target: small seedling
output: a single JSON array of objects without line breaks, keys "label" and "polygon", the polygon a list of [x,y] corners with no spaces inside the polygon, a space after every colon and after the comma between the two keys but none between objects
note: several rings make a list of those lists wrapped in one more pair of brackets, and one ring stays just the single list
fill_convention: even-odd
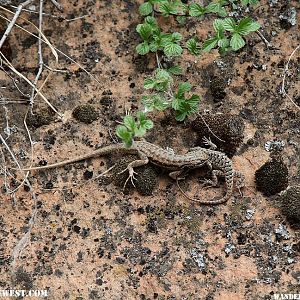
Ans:
[{"label": "small seedling", "polygon": [[150,52],[156,52],[160,50],[164,52],[165,55],[169,57],[173,57],[181,55],[183,50],[179,43],[182,39],[182,35],[178,32],[170,33],[163,33],[158,25],[157,21],[154,17],[148,16],[145,19],[143,24],[138,24],[136,28],[137,31],[140,35],[143,40],[143,42],[137,45],[136,50],[139,55],[144,55]]},{"label": "small seedling", "polygon": [[[200,99],[198,95],[193,94],[190,98],[185,98],[185,93],[191,91],[191,86],[188,82],[180,83],[178,87],[178,91],[174,94],[172,89],[173,87],[173,79],[169,73],[171,69],[167,70],[157,69],[154,76],[145,79],[144,84],[144,88],[148,90],[153,90],[153,93],[151,93],[142,97],[142,103],[145,107],[146,112],[157,110],[161,111],[171,107],[175,110],[175,117],[177,121],[182,121],[188,116],[197,111]],[[173,71],[178,71],[178,67],[173,67]]]},{"label": "small seedling", "polygon": [[[214,48],[219,47],[219,52],[223,53],[231,49],[235,51],[240,49],[245,46],[245,41],[242,37],[249,34],[249,33],[257,31],[260,27],[260,24],[254,21],[250,18],[244,18],[237,23],[233,18],[226,18],[224,19],[217,19],[213,22],[213,26],[216,33],[213,37],[205,41],[203,45],[203,51],[208,52]],[[226,34],[226,31],[231,34]]]},{"label": "small seedling", "polygon": [[187,41],[186,46],[187,48],[190,53],[197,56],[201,54],[201,47],[199,43],[196,39],[197,38],[191,38]]},{"label": "small seedling", "polygon": [[123,123],[122,121],[121,125],[117,126],[116,132],[117,136],[121,139],[127,148],[131,147],[134,138],[136,137],[140,137],[144,136],[147,130],[153,128],[153,122],[149,119],[147,119],[146,114],[141,112],[138,112],[136,117],[135,117],[131,115],[126,115],[123,119]]},{"label": "small seedling", "polygon": [[190,91],[191,90],[191,86],[188,82],[184,82],[179,84],[178,90],[174,97],[172,99],[172,107],[175,111],[176,114],[175,117],[177,121],[182,121],[188,116],[198,111],[198,109],[200,98],[198,95],[194,94],[189,98],[185,98],[185,93]]}]

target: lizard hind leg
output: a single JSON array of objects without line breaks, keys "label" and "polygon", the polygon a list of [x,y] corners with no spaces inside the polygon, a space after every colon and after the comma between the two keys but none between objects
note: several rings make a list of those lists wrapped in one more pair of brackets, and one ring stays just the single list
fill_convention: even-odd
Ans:
[{"label": "lizard hind leg", "polygon": [[179,170],[173,171],[168,174],[171,179],[172,177],[172,179],[177,181],[180,180],[185,180],[186,178],[186,176],[189,170],[181,169]]},{"label": "lizard hind leg", "polygon": [[211,174],[212,178],[210,179],[204,179],[199,181],[201,182],[203,187],[214,187],[218,186],[218,176],[224,176],[224,172],[223,172],[219,170],[212,170],[212,176]]}]

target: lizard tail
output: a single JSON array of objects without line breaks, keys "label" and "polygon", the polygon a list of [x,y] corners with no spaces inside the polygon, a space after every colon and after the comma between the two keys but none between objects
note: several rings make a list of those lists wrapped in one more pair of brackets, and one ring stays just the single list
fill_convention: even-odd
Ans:
[{"label": "lizard tail", "polygon": [[[189,197],[182,189],[179,184],[177,179],[177,185],[182,194],[188,199],[201,204],[208,205],[216,205],[224,203],[228,201],[232,195],[233,191],[233,180],[235,172],[234,172],[232,168],[231,163],[228,158],[228,160],[224,165],[223,171],[219,170],[215,170],[215,176],[217,176],[216,174],[225,176],[226,193],[223,198],[210,200],[205,200],[194,198]],[[217,181],[217,177],[215,177],[216,179]]]},{"label": "lizard tail", "polygon": [[[124,145],[120,143],[121,144],[115,144],[106,146],[102,148],[96,150],[90,153],[85,154],[72,159],[64,160],[64,161],[48,165],[35,167],[25,168],[21,170],[23,171],[44,170],[48,169],[61,167],[68,164],[84,160],[89,158],[106,155],[107,154],[115,152],[119,152],[123,150],[124,150]],[[15,169],[18,170],[20,169]]]}]

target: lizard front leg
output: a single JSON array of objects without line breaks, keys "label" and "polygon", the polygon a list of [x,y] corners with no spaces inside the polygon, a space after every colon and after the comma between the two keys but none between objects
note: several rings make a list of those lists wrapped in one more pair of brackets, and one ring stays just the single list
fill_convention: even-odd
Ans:
[{"label": "lizard front leg", "polygon": [[123,190],[126,186],[129,179],[130,179],[133,186],[135,186],[134,181],[132,181],[137,179],[133,176],[138,173],[134,172],[134,168],[148,164],[149,160],[147,156],[143,153],[139,151],[137,153],[140,159],[130,162],[127,166],[128,167],[119,173],[121,173],[125,172],[127,169],[129,173],[129,175],[124,184]]},{"label": "lizard front leg", "polygon": [[217,145],[213,143],[210,139],[210,138],[203,137],[203,143],[208,146],[209,146],[209,149],[214,150],[216,150],[217,149]]}]

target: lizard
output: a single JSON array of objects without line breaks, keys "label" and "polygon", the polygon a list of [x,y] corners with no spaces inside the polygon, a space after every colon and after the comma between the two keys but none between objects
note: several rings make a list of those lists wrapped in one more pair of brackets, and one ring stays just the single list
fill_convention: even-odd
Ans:
[{"label": "lizard", "polygon": [[[45,170],[53,168],[61,167],[68,164],[84,160],[90,158],[102,156],[113,153],[137,154],[138,158],[128,164],[126,169],[122,172],[128,170],[129,174],[124,186],[126,185],[129,178],[134,186],[135,174],[134,168],[148,164],[149,162],[172,171],[168,174],[172,178],[178,180],[178,176],[186,169],[195,169],[207,164],[212,171],[212,180],[206,180],[206,182],[213,186],[217,186],[217,176],[225,175],[226,193],[221,199],[209,200],[195,199],[187,196],[178,185],[181,192],[188,198],[202,204],[219,204],[224,203],[232,196],[233,190],[233,180],[235,176],[242,177],[240,173],[233,171],[232,162],[224,153],[215,150],[216,146],[211,141],[206,139],[206,143],[211,147],[209,149],[200,147],[190,148],[186,154],[177,154],[169,149],[165,149],[144,140],[138,141],[134,141],[130,148],[126,148],[123,143],[119,143],[105,146],[94,151],[80,156],[52,164],[48,165],[21,169],[24,171]],[[242,183],[238,185],[241,187]]]}]

